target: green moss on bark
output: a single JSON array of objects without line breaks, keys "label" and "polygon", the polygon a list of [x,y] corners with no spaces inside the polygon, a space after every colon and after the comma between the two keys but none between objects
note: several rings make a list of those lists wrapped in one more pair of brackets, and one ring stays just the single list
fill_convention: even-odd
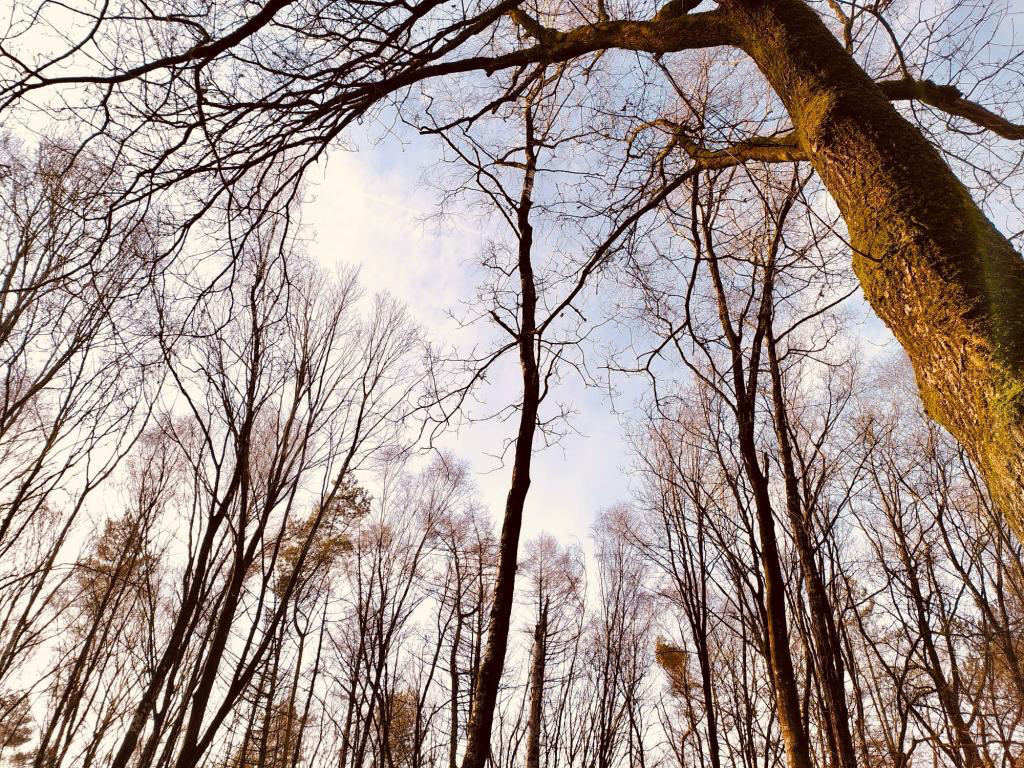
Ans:
[{"label": "green moss on bark", "polygon": [[920,132],[899,115],[882,92],[843,49],[815,13],[800,0],[722,0],[745,48],[789,109],[799,142],[843,213],[854,249],[853,265],[869,302],[903,345],[914,367],[921,395],[929,413],[961,441],[982,470],[992,496],[1024,539],[1024,261],[972,200],[967,191]]}]

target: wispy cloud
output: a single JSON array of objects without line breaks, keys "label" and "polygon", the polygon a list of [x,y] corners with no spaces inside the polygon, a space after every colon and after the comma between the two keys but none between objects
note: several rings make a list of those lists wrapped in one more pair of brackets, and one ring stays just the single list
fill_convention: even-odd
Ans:
[{"label": "wispy cloud", "polygon": [[[304,218],[311,231],[310,253],[324,264],[346,263],[359,267],[363,284],[370,291],[386,291],[403,301],[433,339],[467,348],[483,337],[478,330],[459,328],[450,314],[458,315],[460,304],[473,298],[480,274],[473,266],[487,235],[480,228],[457,220],[438,226],[429,220],[435,205],[434,193],[418,183],[428,159],[428,146],[402,152],[398,163],[394,143],[383,143],[359,152],[335,152],[312,190],[314,200],[304,209]],[[569,381],[555,396],[576,411],[571,424],[577,432],[567,434],[558,444],[541,452],[534,463],[533,480],[524,520],[524,538],[546,530],[563,539],[585,538],[595,512],[628,496],[627,478],[622,470],[628,461],[619,420],[600,393]],[[441,443],[473,466],[484,502],[496,518],[501,514],[511,470],[497,457],[513,432],[513,423],[492,421],[467,425]],[[519,372],[514,363],[500,367],[483,394],[487,413],[516,398]]]}]

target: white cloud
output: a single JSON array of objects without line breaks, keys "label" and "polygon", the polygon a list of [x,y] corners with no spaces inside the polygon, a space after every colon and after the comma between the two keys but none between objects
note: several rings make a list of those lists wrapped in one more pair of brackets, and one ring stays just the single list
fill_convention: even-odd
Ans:
[{"label": "white cloud", "polygon": [[[445,222],[444,228],[426,220],[434,210],[434,193],[417,184],[431,148],[427,143],[401,153],[394,143],[384,143],[360,152],[335,152],[312,190],[314,200],[303,210],[311,234],[310,253],[326,266],[340,262],[359,266],[363,283],[369,291],[386,291],[405,303],[434,340],[467,346],[480,338],[473,329],[458,330],[448,313],[459,313],[460,303],[472,299],[480,274],[473,265],[486,236],[481,228],[462,221]],[[619,423],[602,394],[571,383],[554,395],[577,411],[572,423],[581,434],[569,433],[558,444],[536,455],[523,527],[524,540],[544,530],[564,539],[585,539],[595,512],[628,496],[627,481],[621,469],[628,463]],[[490,421],[468,425],[445,437],[442,445],[470,463],[477,476],[482,499],[496,520],[501,517],[511,469],[496,457],[514,430],[514,423]],[[475,417],[494,410],[517,396],[519,371],[512,358],[494,372],[485,393],[486,405]]]}]

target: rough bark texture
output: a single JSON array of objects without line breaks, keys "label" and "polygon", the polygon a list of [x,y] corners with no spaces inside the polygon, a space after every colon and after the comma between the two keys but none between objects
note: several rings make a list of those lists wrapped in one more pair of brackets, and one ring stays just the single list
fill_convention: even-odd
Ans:
[{"label": "rough bark texture", "polygon": [[984,473],[990,493],[1019,534],[1024,536],[1024,262],[973,201],[934,148],[891,105],[882,91],[843,49],[813,10],[800,0],[724,0],[723,5],[732,22],[741,46],[754,60],[790,112],[798,141],[844,215],[854,249],[853,266],[869,302],[902,344],[912,361],[923,401],[930,415],[960,440]]}]

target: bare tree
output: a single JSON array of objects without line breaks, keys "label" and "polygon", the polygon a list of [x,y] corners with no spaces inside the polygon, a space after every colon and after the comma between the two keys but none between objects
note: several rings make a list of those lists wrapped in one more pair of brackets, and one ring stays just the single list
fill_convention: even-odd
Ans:
[{"label": "bare tree", "polygon": [[[0,38],[0,106],[10,126],[0,148],[0,223],[6,235],[0,321],[0,758],[48,766],[340,765],[403,768],[505,765],[641,765],[673,758],[681,765],[806,768],[926,760],[970,768],[1017,765],[1021,745],[1024,481],[1024,263],[1014,246],[1018,219],[1020,106],[1009,99],[1022,73],[1012,5],[1001,0],[932,8],[912,4],[749,0],[645,4],[314,2],[54,2],[16,3]],[[444,212],[483,211],[498,227],[481,260],[487,276],[469,315],[497,339],[483,351],[452,353],[466,377],[453,384],[435,371],[420,397],[419,334],[396,302],[380,296],[363,315],[353,274],[326,275],[299,252],[297,215],[306,170],[364,125],[381,122],[438,141]],[[551,405],[562,374],[595,383],[593,333],[605,319],[648,346],[626,364],[618,353],[606,368],[649,376],[652,412],[635,434],[641,497],[598,518],[590,608],[579,563],[566,561],[564,582],[530,574],[527,644],[514,632],[520,536],[536,451],[564,433],[571,407]],[[501,534],[494,538],[455,458],[419,467],[404,428],[413,412],[429,415],[428,438],[474,414],[465,408],[507,356],[518,362],[517,394],[488,415],[515,421]],[[886,416],[907,392],[870,404],[839,307],[859,290],[904,347],[925,409],[961,443],[959,449],[918,413]],[[27,151],[12,137],[43,119],[62,132]],[[668,686],[652,685],[655,662]]]},{"label": "bare tree", "polygon": [[[941,118],[1019,141],[1021,126],[966,97],[954,84],[928,79],[934,65],[967,76],[972,67],[956,56],[956,13],[943,19],[955,31],[942,33],[926,22],[911,30],[910,42],[895,34],[885,6],[866,10],[835,3],[825,17],[802,0],[722,0],[714,10],[694,12],[699,3],[671,2],[659,8],[601,3],[595,8],[524,6],[519,3],[478,4],[456,11],[436,2],[412,9],[397,5],[318,3],[311,7],[277,0],[252,8],[233,5],[217,12],[176,1],[160,12],[143,5],[124,15],[89,5],[69,12],[76,24],[60,27],[61,4],[17,14],[5,43],[4,105],[9,111],[58,93],[80,121],[103,126],[89,143],[111,146],[138,166],[138,173],[119,200],[167,190],[183,181],[203,190],[193,221],[238,179],[287,152],[298,152],[302,158],[284,178],[289,184],[355,121],[379,112],[382,101],[401,108],[411,86],[476,73],[555,65],[619,48],[661,58],[692,50],[734,48],[749,58],[788,117],[748,121],[768,130],[766,135],[744,130],[719,132],[715,144],[693,144],[691,125],[672,130],[672,143],[709,168],[756,161],[807,161],[813,168],[845,217],[856,273],[870,302],[909,352],[928,411],[960,439],[984,474],[991,494],[1015,526],[1020,517],[1021,420],[1019,404],[1022,328],[1018,304],[1024,273],[1020,255],[991,222],[922,131],[898,113],[893,101],[926,106]],[[34,51],[24,32],[61,29],[67,44],[55,53]],[[526,94],[516,73],[507,88],[483,96],[481,109]],[[997,20],[1004,7],[986,4],[969,20],[974,30]],[[988,79],[999,83],[1015,76],[1013,54]],[[146,143],[152,131],[168,131],[167,148],[154,152]],[[928,41],[937,35],[948,51],[930,61]],[[666,67],[670,80],[686,66],[684,55]],[[879,37],[890,42],[887,55],[870,43]],[[838,23],[844,42],[837,41],[828,23]]]}]

